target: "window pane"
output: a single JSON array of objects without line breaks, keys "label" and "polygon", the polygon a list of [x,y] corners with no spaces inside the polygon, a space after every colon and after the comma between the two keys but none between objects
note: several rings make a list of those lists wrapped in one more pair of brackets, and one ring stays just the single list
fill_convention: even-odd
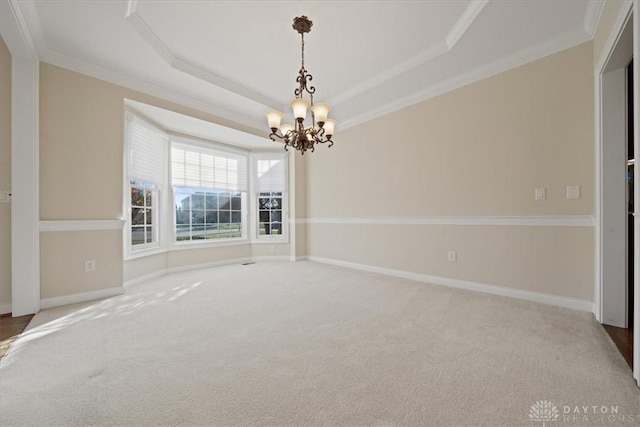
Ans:
[{"label": "window pane", "polygon": [[214,194],[208,193],[206,197],[206,209],[214,209],[214,210],[218,208],[218,199],[217,194]]},{"label": "window pane", "polygon": [[258,203],[258,208],[261,210],[269,209],[270,204],[269,201],[271,199],[267,198],[259,198]]},{"label": "window pane", "polygon": [[219,209],[229,210],[230,208],[230,198],[228,194],[229,193],[220,193],[220,195],[218,199],[219,201]]},{"label": "window pane", "polygon": [[191,208],[194,209],[204,209],[205,203],[205,195],[203,192],[200,192],[192,194],[191,199]]},{"label": "window pane", "polygon": [[151,243],[154,241],[153,234],[153,227],[151,226],[147,226],[146,229],[146,243]]},{"label": "window pane", "polygon": [[188,209],[184,210],[184,209],[177,208],[179,209],[176,209],[176,224],[186,224],[186,225],[190,224],[190,213]]},{"label": "window pane", "polygon": [[[176,216],[176,239],[180,241],[242,237],[242,201],[243,193],[225,191],[207,190],[196,188],[178,187],[175,192]],[[267,218],[268,223],[271,218]]]},{"label": "window pane", "polygon": [[217,239],[218,237],[218,226],[216,225],[207,225],[205,231],[207,240],[208,239]]},{"label": "window pane", "polygon": [[273,210],[275,211],[271,211],[271,221],[274,222],[281,222],[282,220],[282,211],[280,210]]},{"label": "window pane", "polygon": [[144,204],[144,190],[137,188],[133,188],[132,186],[131,191],[131,205],[134,206],[143,206]]},{"label": "window pane", "polygon": [[147,225],[151,225],[152,223],[152,209],[146,209],[145,211],[146,219],[146,223]]},{"label": "window pane", "polygon": [[215,211],[206,211],[206,223],[209,224],[217,224],[218,222],[218,212],[217,210]]},{"label": "window pane", "polygon": [[131,210],[131,224],[134,225],[144,225],[144,208],[132,207]]},{"label": "window pane", "polygon": [[241,210],[241,198],[239,197],[233,197],[231,200],[231,209],[234,210]]},{"label": "window pane", "polygon": [[191,215],[192,220],[192,224],[204,224],[204,211],[202,210],[192,210],[192,217]]},{"label": "window pane", "polygon": [[193,240],[200,240],[205,238],[205,228],[204,224],[198,225],[192,225],[191,234],[192,241]]},{"label": "window pane", "polygon": [[282,224],[280,223],[272,223],[271,226],[271,235],[281,235],[282,233]]},{"label": "window pane", "polygon": [[176,208],[180,208],[185,210],[189,210],[190,208],[190,194],[184,193],[176,193],[175,198]]},{"label": "window pane", "polygon": [[269,222],[270,220],[270,216],[269,211],[264,210],[260,210],[262,211],[259,211],[259,222],[262,223]]},{"label": "window pane", "polygon": [[190,226],[188,225],[178,225],[176,228],[176,239],[177,241],[190,240]]},{"label": "window pane", "polygon": [[145,242],[145,230],[144,226],[132,226],[131,229],[131,241],[132,245],[137,245],[144,244]]},{"label": "window pane", "polygon": [[152,207],[152,191],[146,190],[144,190],[145,198],[145,206],[150,207]]}]

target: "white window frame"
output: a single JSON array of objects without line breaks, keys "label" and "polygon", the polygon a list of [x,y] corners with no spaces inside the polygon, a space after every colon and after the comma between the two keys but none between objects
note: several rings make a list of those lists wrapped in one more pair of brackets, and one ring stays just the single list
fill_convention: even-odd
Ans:
[{"label": "white window frame", "polygon": [[[171,241],[169,245],[171,250],[186,250],[195,248],[229,246],[248,244],[250,241],[251,226],[249,220],[249,210],[252,208],[247,204],[249,195],[251,190],[251,153],[248,151],[235,149],[224,144],[213,141],[204,140],[194,137],[175,134],[170,134],[168,160],[168,166],[169,186],[171,189]],[[246,157],[247,161],[246,175],[247,189],[245,192],[239,191],[242,195],[242,237],[218,239],[188,240],[182,241],[177,241],[175,199],[175,188],[173,185],[173,178],[172,157],[173,147],[176,143],[182,145],[191,145],[198,147],[236,155]],[[202,191],[227,191],[221,190],[207,189],[203,188]],[[196,188],[194,187],[180,187],[183,188]]]},{"label": "white window frame", "polygon": [[[154,128],[161,133],[166,134],[162,128],[142,118],[125,108],[124,115],[123,137],[124,145],[123,168],[123,208],[125,224],[123,231],[123,248],[124,260],[130,260],[151,255],[167,252],[166,225],[167,219],[164,213],[166,200],[166,190],[168,182],[168,173],[166,175],[165,182],[160,185],[154,185],[153,191],[155,197],[152,197],[152,212],[155,214],[152,220],[156,242],[140,245],[132,245],[131,224],[131,190],[134,185],[129,176],[130,143],[129,138],[129,127],[134,119],[138,120]],[[168,156],[165,156],[165,168],[168,172]],[[138,182],[146,182],[139,178]],[[167,142],[167,150],[169,146],[169,142]]]},{"label": "white window frame", "polygon": [[[289,157],[287,152],[255,152],[251,154],[250,173],[250,188],[251,192],[250,213],[250,219],[252,226],[252,236],[251,243],[258,244],[289,243]],[[259,207],[258,205],[259,191],[257,191],[257,164],[258,160],[268,160],[281,158],[284,162],[285,172],[284,184],[285,186],[282,197],[282,234],[278,235],[259,235]]]}]

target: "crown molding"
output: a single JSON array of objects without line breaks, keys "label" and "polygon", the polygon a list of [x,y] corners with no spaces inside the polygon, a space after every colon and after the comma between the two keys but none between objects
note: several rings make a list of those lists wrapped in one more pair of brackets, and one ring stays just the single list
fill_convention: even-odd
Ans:
[{"label": "crown molding", "polygon": [[452,50],[459,40],[470,27],[483,9],[489,2],[489,0],[472,0],[463,13],[446,36],[445,40],[449,50]]},{"label": "crown molding", "polygon": [[600,20],[602,12],[604,8],[605,1],[601,0],[589,0],[586,7],[583,25],[584,30],[588,34],[593,38],[597,29],[598,24]]},{"label": "crown molding", "polygon": [[127,75],[123,74],[61,54],[48,49],[42,56],[42,61],[50,64],[76,72],[130,89],[166,100],[216,116],[237,123],[241,123],[258,131],[264,132],[264,122],[256,118],[239,112],[215,105],[203,100],[176,90],[164,87]]},{"label": "crown molding", "polygon": [[25,24],[29,31],[29,33],[35,49],[40,57],[47,49],[46,42],[42,29],[42,26],[33,0],[19,0],[21,1],[12,0],[18,10],[19,9],[25,20]]},{"label": "crown molding", "polygon": [[340,126],[341,131],[427,100],[451,91],[534,61],[591,40],[589,35],[581,29],[536,45],[530,48],[497,60],[489,64],[477,67],[468,72],[457,75],[443,82],[394,101],[342,122]]},{"label": "crown molding", "polygon": [[389,218],[379,217],[362,217],[326,218],[296,218],[295,222],[299,224],[363,224],[386,225],[453,225],[476,226],[549,226],[572,227],[595,227],[595,218],[590,215],[566,215],[564,216],[457,216],[411,217],[393,217]]},{"label": "crown molding", "polygon": [[21,2],[14,0],[7,0],[0,3],[1,12],[0,15],[0,33],[10,51],[13,56],[29,61],[38,61],[40,56],[36,45],[34,41],[33,31],[30,27],[29,22],[24,12],[21,7]]},{"label": "crown molding", "polygon": [[235,94],[262,105],[267,109],[281,104],[281,102],[260,93],[196,65],[177,56],[173,53],[140,15],[137,11],[137,0],[129,0],[125,17],[142,38],[151,46],[170,67],[229,91]]},{"label": "crown molding", "polygon": [[418,66],[434,59],[448,52],[449,50],[445,42],[441,42],[418,54],[363,82],[350,89],[343,92],[339,95],[332,98],[327,101],[331,105],[336,106],[356,96],[374,88],[377,86]]}]

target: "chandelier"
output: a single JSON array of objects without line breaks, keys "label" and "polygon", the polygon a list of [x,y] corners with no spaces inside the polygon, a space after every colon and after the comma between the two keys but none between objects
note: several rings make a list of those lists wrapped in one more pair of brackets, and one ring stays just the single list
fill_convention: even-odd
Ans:
[{"label": "chandelier", "polygon": [[[330,148],[333,144],[332,137],[336,121],[331,119],[326,119],[331,108],[327,103],[314,103],[313,98],[315,91],[315,86],[309,86],[309,82],[313,79],[312,75],[308,74],[304,64],[304,34],[310,32],[313,22],[304,16],[294,18],[292,27],[301,35],[301,67],[296,80],[299,85],[294,91],[295,97],[290,103],[295,121],[295,125],[281,124],[283,113],[276,110],[271,110],[266,113],[269,127],[271,131],[269,138],[275,142],[277,138],[283,141],[285,150],[290,146],[304,154],[308,150],[314,151],[315,144],[328,142]],[[309,107],[311,111],[311,125],[307,126],[304,124]],[[305,93],[309,95],[309,100],[304,98]]]}]

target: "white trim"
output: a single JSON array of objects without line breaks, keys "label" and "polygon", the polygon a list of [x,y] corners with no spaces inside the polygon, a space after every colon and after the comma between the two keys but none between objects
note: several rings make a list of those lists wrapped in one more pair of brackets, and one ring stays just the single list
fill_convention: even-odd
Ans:
[{"label": "white trim", "polygon": [[507,288],[499,286],[483,284],[474,282],[416,273],[407,271],[391,269],[313,256],[309,256],[307,260],[327,264],[396,277],[444,286],[513,298],[557,306],[570,309],[591,312],[593,308],[593,303],[589,301],[566,297],[517,289]]},{"label": "white trim", "polygon": [[[371,78],[364,81],[332,98],[327,101],[330,105],[336,106],[356,96],[374,88],[390,80],[395,77],[405,73],[420,65],[430,61],[448,52],[449,50],[445,42],[440,42],[426,50],[402,62]],[[341,131],[344,127],[341,123],[340,127]]]},{"label": "white trim", "polygon": [[127,291],[132,287],[137,285],[163,276],[167,274],[166,269],[163,269],[141,276],[128,280],[123,283],[123,288]]},{"label": "white trim", "polygon": [[40,290],[40,242],[38,228],[39,216],[39,57],[29,27],[17,1],[0,1],[0,33],[11,54],[11,166],[12,197],[11,210],[11,265],[12,313],[17,316],[39,312]]},{"label": "white trim", "polygon": [[304,224],[369,224],[392,225],[467,225],[512,226],[554,226],[577,227],[595,227],[595,222],[594,217],[589,215],[577,215],[573,216],[459,216],[441,217],[375,218],[371,217],[351,218],[299,218],[295,219],[295,223]]},{"label": "white trim", "polygon": [[620,11],[608,37],[602,52],[596,63],[594,70],[594,103],[595,163],[595,246],[594,255],[595,259],[594,290],[594,316],[598,322],[602,322],[603,317],[602,308],[603,276],[602,278],[603,245],[602,232],[603,234],[602,202],[602,111],[601,98],[602,74],[630,12],[633,5],[632,1],[628,0],[621,7]]},{"label": "white trim", "polygon": [[470,27],[483,9],[488,4],[489,0],[472,0],[447,35],[445,39],[449,50],[453,49],[459,40]]},{"label": "white trim", "polygon": [[5,314],[11,313],[12,311],[11,306],[12,308],[11,304],[3,304],[5,305],[0,305],[0,315]]},{"label": "white trim", "polygon": [[427,100],[451,91],[534,61],[591,40],[590,36],[581,29],[565,35],[552,39],[540,44],[499,59],[490,64],[482,65],[465,73],[460,74],[440,83],[416,92],[392,102],[385,104],[344,121],[340,125],[341,131]]},{"label": "white trim", "polygon": [[599,76],[602,72],[606,64],[621,33],[623,27],[632,8],[633,4],[632,0],[625,0],[621,8],[616,20],[608,37],[601,55],[597,60],[595,68],[595,77]]},{"label": "white trim", "polygon": [[151,47],[165,62],[170,67],[229,91],[246,99],[262,105],[266,108],[277,105],[281,105],[280,102],[265,95],[196,65],[175,55],[137,12],[134,4],[132,5],[130,0],[125,17],[132,26]]},{"label": "white trim", "polygon": [[39,228],[40,232],[54,232],[77,231],[113,230],[122,230],[126,221],[122,219],[117,219],[115,220],[41,220],[39,223]]},{"label": "white trim", "polygon": [[289,262],[291,259],[289,255],[274,255],[272,256],[252,256],[251,258],[252,262],[280,262],[285,261]]},{"label": "white trim", "polygon": [[66,305],[112,297],[126,293],[124,287],[114,287],[105,289],[56,297],[41,299],[40,304],[41,308],[43,309]]},{"label": "white trim", "polygon": [[590,35],[590,37],[594,37],[596,31],[601,17],[602,12],[604,8],[605,0],[590,0],[587,5],[586,9],[583,23],[583,27],[586,33]]},{"label": "white trim", "polygon": [[189,265],[182,266],[176,267],[171,267],[166,269],[166,273],[169,274],[181,272],[201,269],[235,264],[241,264],[249,262],[256,262],[250,257],[244,257],[242,258],[236,258],[205,263]]}]

